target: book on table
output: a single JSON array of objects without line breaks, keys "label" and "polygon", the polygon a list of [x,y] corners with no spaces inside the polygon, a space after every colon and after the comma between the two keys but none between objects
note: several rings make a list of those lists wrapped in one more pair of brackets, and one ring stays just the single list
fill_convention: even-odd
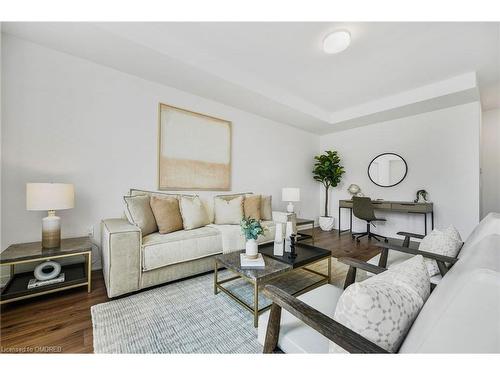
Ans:
[{"label": "book on table", "polygon": [[65,275],[66,274],[62,273],[56,277],[52,279],[40,281],[35,278],[30,280],[27,286],[27,289],[31,289],[49,285],[60,283],[65,281]]},{"label": "book on table", "polygon": [[249,258],[243,253],[241,254],[240,255],[240,263],[242,268],[249,269],[261,269],[265,268],[265,263],[262,254],[258,253],[257,258]]}]

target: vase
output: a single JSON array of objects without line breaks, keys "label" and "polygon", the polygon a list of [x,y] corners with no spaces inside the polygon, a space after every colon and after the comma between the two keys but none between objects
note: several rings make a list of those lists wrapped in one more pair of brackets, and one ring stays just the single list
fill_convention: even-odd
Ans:
[{"label": "vase", "polygon": [[248,258],[253,259],[257,258],[258,254],[258,248],[257,241],[254,239],[249,239],[246,241],[246,245],[245,249],[246,251],[245,253],[247,257]]},{"label": "vase", "polygon": [[319,222],[320,228],[324,231],[331,231],[334,227],[334,217],[326,216],[322,216],[320,217],[319,218]]}]

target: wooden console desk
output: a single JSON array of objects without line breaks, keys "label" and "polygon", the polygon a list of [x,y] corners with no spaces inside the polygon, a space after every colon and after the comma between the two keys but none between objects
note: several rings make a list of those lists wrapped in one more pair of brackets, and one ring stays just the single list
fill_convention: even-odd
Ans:
[{"label": "wooden console desk", "polygon": [[[430,202],[426,203],[417,203],[405,201],[404,201],[371,200],[375,210],[405,213],[410,214],[420,214],[424,216],[425,234],[427,236],[427,214],[430,214],[431,220],[431,228],[434,229],[433,203]],[[352,214],[353,200],[339,200],[339,237],[342,232],[352,232]],[[341,230],[341,210],[342,208],[350,210],[350,226],[348,230]]]}]

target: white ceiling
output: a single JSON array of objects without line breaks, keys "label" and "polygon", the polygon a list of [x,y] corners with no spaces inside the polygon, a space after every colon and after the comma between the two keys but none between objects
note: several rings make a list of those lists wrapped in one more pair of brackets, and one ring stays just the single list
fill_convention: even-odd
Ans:
[{"label": "white ceiling", "polygon": [[[373,105],[382,98],[393,97],[467,73],[475,72],[483,109],[500,107],[500,23],[217,23],[209,23],[3,23],[3,31],[148,79],[213,99],[318,133],[328,133],[342,128],[336,119],[358,107],[372,108],[373,114],[382,112]],[[352,45],[345,51],[336,55],[323,54],[321,47],[322,38],[329,32],[338,29],[348,29],[352,34]],[[349,126],[357,126],[354,114],[349,120]]]}]

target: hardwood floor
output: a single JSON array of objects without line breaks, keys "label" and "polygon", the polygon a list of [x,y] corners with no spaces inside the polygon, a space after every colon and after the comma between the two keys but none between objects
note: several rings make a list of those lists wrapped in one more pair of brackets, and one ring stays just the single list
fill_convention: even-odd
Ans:
[{"label": "hardwood floor", "polygon": [[[90,294],[83,288],[71,291],[61,292],[28,300],[2,305],[0,315],[0,346],[1,352],[40,352],[93,353],[93,339],[90,306],[108,301],[103,278],[101,271],[94,271],[92,275],[92,290]],[[378,253],[378,249],[365,239],[358,244],[347,234],[340,236],[335,232],[322,232],[319,228],[315,228],[315,245],[331,250],[334,257],[351,257],[366,261]]]}]

